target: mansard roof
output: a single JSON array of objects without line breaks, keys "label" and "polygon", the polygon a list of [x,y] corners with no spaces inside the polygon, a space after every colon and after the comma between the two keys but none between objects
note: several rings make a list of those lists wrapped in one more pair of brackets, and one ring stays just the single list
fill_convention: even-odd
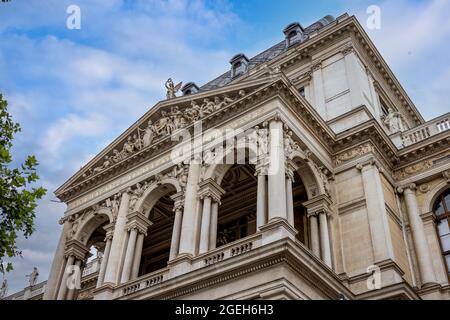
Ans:
[{"label": "mansard roof", "polygon": [[[281,55],[293,47],[286,47],[286,42],[287,41],[283,40],[270,48],[260,53],[254,57],[250,59],[247,71],[250,71],[260,65],[268,62]],[[214,89],[222,87],[226,85],[236,79],[232,77],[231,69],[230,70],[213,80],[207,83],[200,88],[200,91],[205,91]],[[312,24],[304,30],[305,40],[302,41],[295,44],[297,46],[303,43],[308,40],[310,34],[319,30],[323,28],[335,20],[335,18],[329,15]]]}]

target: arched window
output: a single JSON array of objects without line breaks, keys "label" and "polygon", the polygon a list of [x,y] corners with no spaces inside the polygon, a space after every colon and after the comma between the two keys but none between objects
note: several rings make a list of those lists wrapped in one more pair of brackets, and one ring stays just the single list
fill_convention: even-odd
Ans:
[{"label": "arched window", "polygon": [[438,232],[440,239],[441,246],[445,262],[446,262],[448,276],[450,277],[450,188],[437,198],[434,210],[438,220]]}]

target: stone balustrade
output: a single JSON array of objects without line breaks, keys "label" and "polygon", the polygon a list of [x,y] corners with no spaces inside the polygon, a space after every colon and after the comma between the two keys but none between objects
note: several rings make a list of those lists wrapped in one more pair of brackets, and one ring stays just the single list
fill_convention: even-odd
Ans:
[{"label": "stone balustrade", "polygon": [[87,263],[85,267],[82,272],[82,277],[86,277],[92,274],[99,272],[101,264],[102,259],[101,258],[97,258]]},{"label": "stone balustrade", "polygon": [[166,280],[167,275],[169,270],[166,268],[143,276],[118,288],[119,298],[136,292],[156,285],[161,283]]},{"label": "stone balustrade", "polygon": [[233,257],[244,254],[260,246],[261,244],[261,235],[262,234],[258,233],[253,235],[222,246],[197,257],[193,261],[192,265],[194,270],[200,268],[218,263]]},{"label": "stone balustrade", "polygon": [[391,137],[398,150],[420,142],[433,136],[437,135],[450,129],[450,112],[439,117],[427,122],[420,126],[416,127],[404,132],[396,134]]}]

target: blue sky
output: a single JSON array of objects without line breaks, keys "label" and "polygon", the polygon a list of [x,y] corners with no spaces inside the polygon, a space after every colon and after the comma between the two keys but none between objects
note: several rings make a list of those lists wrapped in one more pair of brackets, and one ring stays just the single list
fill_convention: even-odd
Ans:
[{"label": "blue sky", "polygon": [[[403,0],[389,1],[361,0],[267,1],[257,0],[235,1],[219,0],[215,1],[99,0],[14,0],[8,3],[0,3],[0,90],[8,100],[13,117],[22,124],[23,132],[15,139],[14,156],[18,162],[31,152],[40,160],[39,171],[43,184],[50,192],[37,208],[36,232],[29,240],[20,239],[23,258],[14,259],[15,270],[7,275],[11,293],[26,286],[25,274],[30,273],[34,265],[40,269],[40,281],[47,278],[60,230],[57,222],[65,210],[65,206],[51,201],[54,197],[53,191],[84,164],[158,101],[165,97],[164,83],[168,76],[183,82],[194,81],[200,85],[217,76],[229,68],[228,60],[236,53],[243,52],[250,57],[282,39],[282,29],[291,22],[298,21],[306,26],[329,14],[337,16],[345,12],[356,15],[364,26],[367,19],[366,8],[374,3],[382,8],[381,30],[367,31],[425,118],[430,119],[449,111],[448,95],[450,83],[450,66],[447,59],[450,46],[450,0]],[[81,30],[66,29],[66,8],[74,3],[81,8]]]}]

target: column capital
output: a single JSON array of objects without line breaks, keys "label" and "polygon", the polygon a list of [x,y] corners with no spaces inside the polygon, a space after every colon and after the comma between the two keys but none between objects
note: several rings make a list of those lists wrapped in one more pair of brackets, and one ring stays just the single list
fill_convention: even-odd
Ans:
[{"label": "column capital", "polygon": [[381,173],[383,173],[384,170],[379,161],[377,160],[373,157],[372,157],[367,160],[359,163],[356,165],[356,169],[360,170],[358,171],[362,171],[366,168],[374,167]]},{"label": "column capital", "polygon": [[67,242],[64,254],[65,257],[69,257],[72,256],[77,260],[83,261],[87,259],[89,252],[89,248],[87,248],[84,244],[77,240],[73,239]]},{"label": "column capital", "polygon": [[295,166],[292,160],[287,160],[285,166],[286,164],[286,168],[285,175],[286,173],[286,178],[291,180],[291,182],[294,182],[294,174],[296,170],[295,171]]},{"label": "column capital", "polygon": [[171,198],[174,202],[174,205],[173,212],[177,212],[175,211],[180,210],[182,211],[184,207],[185,197],[185,196],[184,192],[179,192],[179,193],[172,195]]},{"label": "column capital", "polygon": [[204,199],[205,197],[209,197],[214,201],[220,203],[221,196],[225,194],[225,190],[213,179],[209,178],[209,179],[202,181],[199,185],[199,189],[198,196],[200,199]]},{"label": "column capital", "polygon": [[322,69],[322,60],[319,59],[314,61],[311,64],[311,71],[314,72],[315,72]]},{"label": "column capital", "polygon": [[402,194],[407,190],[411,191],[415,193],[417,187],[415,183],[411,183],[406,185],[397,187],[396,190],[398,194]]},{"label": "column capital", "polygon": [[135,229],[140,233],[146,235],[148,227],[152,225],[153,223],[143,214],[139,212],[133,212],[127,216],[128,218],[128,222],[125,228],[128,231]]},{"label": "column capital", "polygon": [[307,210],[307,213],[308,217],[313,216],[317,216],[320,214],[325,214],[329,217],[331,215],[331,211],[330,207],[332,203],[331,199],[326,195],[321,195],[314,198],[303,203],[303,206],[305,206]]}]

